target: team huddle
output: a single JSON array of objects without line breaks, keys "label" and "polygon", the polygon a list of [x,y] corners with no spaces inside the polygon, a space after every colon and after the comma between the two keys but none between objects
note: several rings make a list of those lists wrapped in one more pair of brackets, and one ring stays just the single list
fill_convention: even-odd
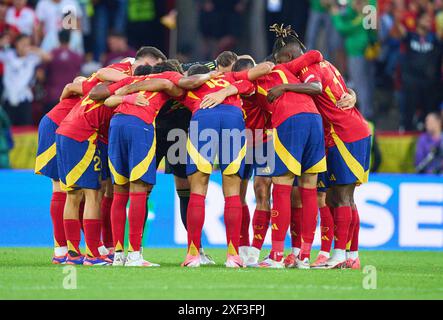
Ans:
[{"label": "team huddle", "polygon": [[[292,28],[275,25],[270,28],[277,35],[272,55],[258,65],[250,55],[239,56],[233,52],[222,52],[214,62],[182,64],[153,47],[140,47],[135,57],[102,68],[88,78],[78,77],[64,87],[59,103],[40,121],[38,148],[35,171],[52,179],[53,189],[50,208],[55,244],[52,263],[59,264],[155,267],[160,265],[144,259],[141,243],[146,220],[149,195],[156,182],[156,172],[161,162],[165,159],[165,172],[173,174],[180,205],[181,218],[188,235],[188,248],[182,267],[195,267],[216,263],[202,249],[201,240],[209,178],[216,166],[221,170],[227,247],[226,267],[293,268],[307,269],[360,268],[358,253],[359,217],[354,200],[355,187],[368,181],[371,143],[371,134],[367,123],[356,107],[356,94],[347,87],[339,71],[317,51],[307,51]],[[256,206],[252,219],[245,199],[248,183],[253,177]],[[310,257],[320,211],[321,249],[315,260]],[[273,248],[264,260],[259,261],[261,250],[270,225]],[[284,258],[284,241],[289,229],[291,236],[291,253]],[[85,251],[79,249],[82,230],[84,235]],[[129,225],[127,249],[125,245],[126,220]],[[248,235],[252,223],[253,236]]]}]

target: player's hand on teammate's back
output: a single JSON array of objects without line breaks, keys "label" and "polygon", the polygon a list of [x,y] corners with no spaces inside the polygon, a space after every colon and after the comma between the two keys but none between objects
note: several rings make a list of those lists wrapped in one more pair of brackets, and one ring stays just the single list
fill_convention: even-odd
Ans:
[{"label": "player's hand on teammate's back", "polygon": [[226,98],[226,94],[222,91],[224,90],[220,90],[220,91],[212,93],[209,94],[204,97],[200,105],[200,109],[204,109],[213,108],[222,103]]},{"label": "player's hand on teammate's back", "polygon": [[338,101],[337,102],[337,107],[343,110],[348,110],[354,108],[356,103],[356,97],[348,93],[343,93],[340,100]]},{"label": "player's hand on teammate's back", "polygon": [[274,87],[268,91],[267,100],[271,103],[272,103],[285,93],[285,86],[283,85],[279,85]]},{"label": "player's hand on teammate's back", "polygon": [[149,99],[146,98],[143,93],[138,93],[136,97],[135,104],[137,106],[143,107],[151,105],[150,104]]}]

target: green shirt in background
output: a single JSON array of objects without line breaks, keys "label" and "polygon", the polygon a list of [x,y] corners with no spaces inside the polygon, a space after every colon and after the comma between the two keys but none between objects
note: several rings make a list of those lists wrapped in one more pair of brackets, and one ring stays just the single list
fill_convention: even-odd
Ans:
[{"label": "green shirt in background", "polygon": [[321,3],[322,0],[310,0],[311,11],[312,10],[318,12],[325,12],[326,10]]},{"label": "green shirt in background", "polygon": [[370,31],[363,28],[363,19],[364,17],[362,13],[359,14],[350,7],[348,7],[344,13],[337,14],[332,16],[332,20],[334,25],[337,30],[344,38],[346,52],[348,56],[364,56],[366,49],[370,43]]},{"label": "green shirt in background", "polygon": [[154,20],[156,15],[155,6],[155,0],[129,0],[128,5],[128,17],[129,21],[133,22],[137,22],[150,21]]}]

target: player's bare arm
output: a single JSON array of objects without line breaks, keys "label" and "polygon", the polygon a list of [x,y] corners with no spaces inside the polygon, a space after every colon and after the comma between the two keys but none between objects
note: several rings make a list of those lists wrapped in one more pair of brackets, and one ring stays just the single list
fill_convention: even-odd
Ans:
[{"label": "player's bare arm", "polygon": [[112,68],[103,68],[98,70],[96,74],[97,78],[101,80],[102,81],[106,81],[117,82],[126,78],[128,75]]},{"label": "player's bare arm", "polygon": [[183,94],[183,91],[172,83],[172,82],[166,79],[156,78],[158,79],[148,79],[137,82],[123,87],[118,89],[115,93],[117,95],[126,95],[142,91],[157,92],[161,91],[165,91],[169,95],[174,96],[172,97],[177,97]]},{"label": "player's bare arm", "polygon": [[276,100],[286,92],[290,91],[298,93],[306,94],[311,95],[317,95],[322,94],[322,84],[319,82],[312,82],[310,83],[285,84],[279,85],[274,87],[270,90],[268,92],[267,98],[270,103],[274,102]]},{"label": "player's bare arm", "polygon": [[74,83],[70,83],[65,86],[60,97],[60,101],[74,95],[79,95],[80,97],[83,93],[82,87],[82,83],[80,82],[72,82]]},{"label": "player's bare arm", "polygon": [[108,87],[111,82],[105,82],[97,85],[90,91],[89,96],[91,99],[97,101],[104,100],[110,96],[111,96],[111,93]]},{"label": "player's bare arm", "polygon": [[275,67],[274,63],[270,62],[263,62],[248,70],[248,78],[250,81],[254,81],[261,77],[266,75],[272,72],[273,68]]},{"label": "player's bare arm", "polygon": [[203,74],[198,74],[190,76],[186,76],[180,79],[178,83],[179,87],[185,90],[193,90],[200,87],[201,86],[208,81],[221,75],[221,73],[219,72],[209,72],[211,73]]}]

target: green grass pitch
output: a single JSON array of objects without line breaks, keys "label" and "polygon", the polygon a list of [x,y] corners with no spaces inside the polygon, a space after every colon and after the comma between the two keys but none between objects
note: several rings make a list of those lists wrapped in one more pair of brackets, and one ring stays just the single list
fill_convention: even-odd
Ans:
[{"label": "green grass pitch", "polygon": [[[227,269],[223,266],[225,251],[218,249],[208,249],[207,252],[212,255],[218,264],[196,269],[180,268],[180,264],[185,255],[185,249],[147,249],[144,254],[149,260],[163,264],[158,268],[76,267],[77,289],[68,290],[63,288],[64,279],[68,274],[64,273],[64,266],[50,265],[51,249],[37,248],[0,248],[0,299],[225,299],[394,299],[443,299],[443,256],[442,252],[384,251],[364,251],[360,254],[363,266],[373,266],[370,273],[366,274],[361,270],[299,270],[293,269],[279,270],[247,269],[237,270]],[[364,289],[363,283],[369,283],[367,276],[376,277],[376,289]]]}]

